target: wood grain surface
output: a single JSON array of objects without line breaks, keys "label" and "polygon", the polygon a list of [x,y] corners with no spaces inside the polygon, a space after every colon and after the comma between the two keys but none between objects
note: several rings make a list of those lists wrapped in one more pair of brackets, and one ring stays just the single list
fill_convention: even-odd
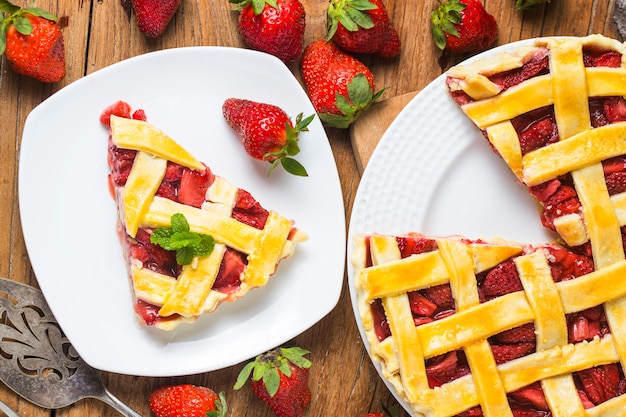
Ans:
[{"label": "wood grain surface", "polygon": [[[48,85],[17,75],[2,58],[0,67],[0,276],[37,286],[23,239],[17,196],[17,180],[20,144],[24,121],[31,110],[56,91],[86,75],[127,58],[157,50],[188,46],[211,45],[244,47],[236,29],[237,17],[227,0],[185,0],[162,37],[155,40],[148,39],[139,32],[132,17],[126,15],[118,0],[34,0],[34,6],[49,10],[62,18],[68,72],[64,81]],[[404,98],[377,105],[364,115],[361,122],[368,133],[366,147],[351,143],[350,130],[326,129],[341,178],[346,217],[348,221],[361,170],[365,166],[375,144],[388,124],[407,101],[407,94],[417,92],[440,74],[439,53],[434,46],[429,29],[429,15],[438,0],[383,0],[400,35],[403,47],[399,58],[387,60],[366,56],[359,57],[374,73],[378,86],[387,88],[382,100],[400,96]],[[358,417],[369,411],[380,411],[380,403],[393,404],[394,400],[372,365],[359,335],[348,294],[347,277],[343,277],[344,287],[337,307],[318,323],[289,342],[310,350],[312,363],[310,386],[313,396],[305,417],[339,416]],[[612,16],[615,0],[554,0],[532,12],[519,12],[514,9],[514,0],[484,0],[485,7],[496,19],[500,28],[497,44],[538,36],[561,35],[581,36],[597,32],[620,39]],[[109,390],[144,416],[150,416],[147,399],[152,388],[165,383],[191,383],[204,385],[226,393],[233,417],[271,417],[273,413],[254,396],[248,386],[234,392],[232,387],[241,368],[240,364],[225,369],[203,374],[166,378],[151,378],[104,373],[102,378]],[[117,412],[97,400],[85,399],[72,406],[53,411],[39,408],[22,399],[0,383],[0,399],[25,416],[118,416]],[[323,38],[325,31],[325,13],[328,0],[302,0],[307,14],[306,43]],[[97,250],[97,237],[85,236],[85,240]],[[289,67],[299,79],[297,62]],[[30,4],[31,0],[15,0],[20,5]],[[467,57],[451,57],[451,62],[457,62]],[[175,77],[167,82],[176,83]]]}]

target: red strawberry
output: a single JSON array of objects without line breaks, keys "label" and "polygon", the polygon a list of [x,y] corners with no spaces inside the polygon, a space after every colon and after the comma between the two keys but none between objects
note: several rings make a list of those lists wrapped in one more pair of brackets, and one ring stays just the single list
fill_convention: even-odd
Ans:
[{"label": "red strawberry", "polygon": [[384,58],[390,58],[396,56],[400,53],[400,41],[398,33],[391,23],[387,12],[381,0],[331,0],[327,10],[327,40],[333,40],[342,48],[350,52],[359,53],[375,54]]},{"label": "red strawberry", "polygon": [[298,137],[300,132],[308,130],[308,126],[313,119],[314,114],[304,119],[301,112],[296,118],[295,127],[285,112],[277,106],[238,98],[229,98],[224,102],[222,107],[223,115],[227,122],[241,139],[245,150],[251,157],[263,161],[267,161],[271,164],[268,175],[280,164],[288,172],[295,175],[308,176],[305,168],[297,161],[290,157],[299,153]]},{"label": "red strawberry", "polygon": [[164,31],[176,12],[182,0],[132,0],[132,4],[135,14],[136,22],[141,32],[148,37],[153,38],[159,37]]},{"label": "red strawberry", "polygon": [[487,12],[479,0],[448,0],[443,3],[439,0],[440,4],[431,14],[431,28],[436,45],[442,50],[446,49],[454,53],[476,52],[485,49],[497,40],[498,28],[494,17]]},{"label": "red strawberry", "polygon": [[299,0],[229,0],[236,5],[234,9],[240,11],[238,22],[239,31],[247,47],[274,55],[287,64],[293,62],[300,56],[302,51],[306,17],[305,8]]},{"label": "red strawberry", "polygon": [[519,343],[521,344],[503,345],[492,345],[491,347],[495,360],[497,364],[501,364],[517,358],[529,355],[535,351],[535,343]]},{"label": "red strawberry", "polygon": [[499,296],[514,292],[524,290],[518,274],[515,264],[511,259],[498,265],[488,272],[482,284],[483,291],[486,296],[491,297]]},{"label": "red strawberry", "polygon": [[11,67],[19,74],[34,78],[42,82],[50,83],[59,81],[65,77],[66,70],[65,63],[65,51],[63,37],[56,16],[40,8],[26,8],[22,9],[5,0],[0,0],[0,12],[8,16],[4,18],[0,27],[0,54],[4,53]]},{"label": "red strawberry", "polygon": [[536,340],[535,328],[533,323],[526,323],[526,324],[504,331],[494,336],[494,339],[501,343],[508,344],[520,343],[525,342],[534,344]]},{"label": "red strawberry", "polygon": [[268,405],[278,417],[297,417],[302,416],[311,399],[311,393],[308,386],[309,369],[311,362],[303,356],[310,352],[297,347],[278,348],[257,356],[255,360],[245,365],[238,377],[234,389],[236,390],[242,387],[248,379],[252,378],[252,388],[255,395]]},{"label": "red strawberry", "polygon": [[162,386],[157,388],[150,394],[149,401],[149,405],[152,412],[156,417],[226,417],[228,409],[225,399],[224,393],[220,393],[219,395],[209,388],[187,384]]},{"label": "red strawberry", "polygon": [[330,127],[345,128],[360,117],[361,113],[366,109],[384,93],[384,89],[374,93],[375,89],[374,77],[370,70],[360,61],[339,49],[335,43],[319,40],[308,45],[303,54],[301,65],[302,76],[310,98],[321,120]]}]

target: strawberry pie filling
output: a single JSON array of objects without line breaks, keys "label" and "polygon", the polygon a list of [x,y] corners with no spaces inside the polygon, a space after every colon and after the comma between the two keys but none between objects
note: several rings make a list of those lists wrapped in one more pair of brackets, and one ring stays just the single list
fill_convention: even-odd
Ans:
[{"label": "strawberry pie filling", "polygon": [[[626,380],[618,364],[609,364],[574,372],[574,378],[581,400],[587,409],[626,392]],[[455,312],[455,304],[449,284],[444,284],[407,293],[415,325],[419,326],[449,316]],[[537,350],[534,323],[527,323],[492,336],[488,340],[496,363],[501,364],[533,353]],[[524,290],[512,257],[494,267],[477,275],[479,297],[481,304],[503,295]],[[526,254],[538,250],[544,251],[555,282],[570,280],[591,273],[594,269],[593,261],[588,257],[551,244],[537,248],[526,248]],[[569,343],[573,344],[603,337],[611,332],[602,305],[566,315]],[[468,363],[463,350],[455,350],[426,360],[426,371],[430,387],[434,388],[471,373]],[[514,416],[551,416],[540,383],[535,383],[507,395]],[[396,238],[402,258],[437,250],[437,241],[421,237],[405,236]],[[382,303],[378,298],[370,305],[377,339],[381,341],[392,336]],[[484,415],[479,406],[458,415],[465,417]],[[366,245],[368,266],[372,266],[369,241]]]}]

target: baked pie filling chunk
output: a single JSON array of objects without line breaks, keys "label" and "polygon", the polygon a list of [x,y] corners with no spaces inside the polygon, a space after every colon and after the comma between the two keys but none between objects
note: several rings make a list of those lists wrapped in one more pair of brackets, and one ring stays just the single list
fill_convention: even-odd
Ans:
[{"label": "baked pie filling chunk", "polygon": [[241,298],[251,289],[264,286],[282,259],[292,255],[297,244],[307,239],[307,235],[295,227],[292,221],[271,210],[267,210],[248,192],[235,186],[216,174],[167,135],[147,122],[142,110],[131,113],[128,103],[119,102],[104,110],[100,121],[110,129],[108,150],[109,180],[112,193],[117,203],[119,214],[119,232],[132,286],[135,312],[141,323],[170,331],[182,323],[196,320],[199,315],[214,311],[220,303]]},{"label": "baked pie filling chunk", "polygon": [[381,364],[382,373],[417,416],[626,416],[626,262],[624,253],[626,224],[626,47],[621,42],[598,35],[583,37],[537,38],[533,44],[454,67],[447,72],[446,85],[451,98],[484,135],[490,145],[539,204],[538,221],[555,233],[556,242],[543,245],[527,245],[498,240],[486,241],[455,237],[428,237],[414,232],[399,237],[373,233],[354,235],[352,260],[358,308],[373,359]]}]

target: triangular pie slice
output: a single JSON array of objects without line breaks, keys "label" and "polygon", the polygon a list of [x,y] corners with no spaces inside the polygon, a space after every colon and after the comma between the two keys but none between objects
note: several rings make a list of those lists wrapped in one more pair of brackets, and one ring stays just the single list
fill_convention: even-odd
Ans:
[{"label": "triangular pie slice", "polygon": [[542,223],[560,236],[566,245],[593,256],[599,267],[624,259],[623,231],[626,224],[626,99],[626,49],[621,42],[597,34],[585,37],[539,38],[529,45],[507,53],[495,54],[486,59],[451,68],[447,74],[447,86],[452,98],[479,129],[521,182],[525,185],[540,204]]},{"label": "triangular pie slice", "polygon": [[[223,301],[232,301],[242,297],[251,289],[264,286],[275,271],[280,261],[292,255],[297,244],[307,239],[307,234],[296,228],[292,221],[273,211],[267,210],[248,192],[233,185],[213,172],[166,134],[147,122],[143,111],[131,112],[128,103],[118,102],[106,109],[99,120],[110,129],[108,152],[109,183],[119,211],[119,231],[131,283],[136,315],[141,323],[170,331],[183,322],[195,321],[201,314],[214,311]],[[165,236],[166,242],[156,240],[156,236]]]},{"label": "triangular pie slice", "polygon": [[381,364],[382,374],[411,408],[414,416],[443,417],[462,416],[524,417],[622,416],[626,407],[626,380],[624,376],[626,351],[626,259],[597,270],[590,258],[553,244],[531,246],[501,241],[485,242],[456,237],[430,237],[413,233],[399,236],[374,234],[353,236],[352,262],[358,309],[373,360]]}]

